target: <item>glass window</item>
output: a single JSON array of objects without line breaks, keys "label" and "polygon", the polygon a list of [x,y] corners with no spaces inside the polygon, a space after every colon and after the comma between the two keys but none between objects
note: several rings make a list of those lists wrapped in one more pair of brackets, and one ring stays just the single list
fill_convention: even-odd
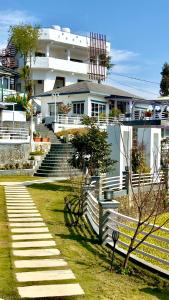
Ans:
[{"label": "glass window", "polygon": [[54,104],[49,104],[49,114],[50,116],[54,116],[55,114],[55,108]]},{"label": "glass window", "polygon": [[92,103],[92,108],[91,115],[93,116],[97,116],[101,113],[106,113],[106,105],[104,104]]},{"label": "glass window", "polygon": [[84,103],[80,102],[76,103],[73,103],[73,114],[84,114]]}]

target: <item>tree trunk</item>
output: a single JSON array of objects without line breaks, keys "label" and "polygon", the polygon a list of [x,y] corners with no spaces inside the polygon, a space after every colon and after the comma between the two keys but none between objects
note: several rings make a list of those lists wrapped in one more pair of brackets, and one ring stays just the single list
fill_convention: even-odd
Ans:
[{"label": "tree trunk", "polygon": [[130,256],[131,252],[129,248],[128,250],[124,261],[123,268],[126,269],[127,268]]}]

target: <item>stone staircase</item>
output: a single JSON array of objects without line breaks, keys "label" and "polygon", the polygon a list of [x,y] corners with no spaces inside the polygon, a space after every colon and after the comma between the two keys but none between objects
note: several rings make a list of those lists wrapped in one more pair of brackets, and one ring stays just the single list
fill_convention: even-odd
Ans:
[{"label": "stone staircase", "polygon": [[71,156],[73,151],[72,145],[68,143],[62,144],[58,142],[54,144],[51,144],[51,148],[50,150],[45,157],[42,162],[38,169],[34,175],[36,176],[49,177],[65,177],[76,176],[81,175],[81,172],[77,169],[72,168],[68,162],[68,159],[72,157]]},{"label": "stone staircase", "polygon": [[38,133],[42,136],[40,137],[49,137],[51,143],[60,143],[56,136],[51,128],[48,127],[43,124],[36,124],[35,128],[37,133]]}]

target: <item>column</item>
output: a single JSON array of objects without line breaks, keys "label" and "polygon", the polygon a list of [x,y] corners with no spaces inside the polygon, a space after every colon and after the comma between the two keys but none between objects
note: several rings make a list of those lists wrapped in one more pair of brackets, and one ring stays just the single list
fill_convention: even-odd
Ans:
[{"label": "column", "polygon": [[67,49],[67,60],[71,61],[70,60],[70,49]]},{"label": "column", "polygon": [[105,231],[104,228],[106,221],[107,218],[109,214],[108,210],[111,209],[112,209],[118,212],[120,202],[113,199],[110,201],[100,201],[99,204],[99,239],[100,243],[104,242],[103,236]]},{"label": "column", "polygon": [[47,44],[46,49],[46,57],[49,57],[50,55],[49,56],[50,52],[50,48],[49,44]]}]

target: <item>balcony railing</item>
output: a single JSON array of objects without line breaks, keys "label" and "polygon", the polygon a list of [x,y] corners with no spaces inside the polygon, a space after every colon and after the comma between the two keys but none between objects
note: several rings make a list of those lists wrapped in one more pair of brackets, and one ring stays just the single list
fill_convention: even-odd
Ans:
[{"label": "balcony railing", "polygon": [[[128,115],[122,114],[117,117],[111,117],[99,118],[99,116],[96,116],[95,119],[97,124],[102,126],[110,124],[119,123],[126,121],[147,120],[169,120],[169,116],[165,116],[167,115],[165,113],[152,115],[153,116],[148,117],[139,113],[136,111],[132,115],[126,114]],[[53,123],[63,124],[78,125],[82,125],[83,115],[75,116],[70,116],[61,114],[57,114],[55,119],[54,115],[50,116],[46,116],[45,121],[46,124]]]},{"label": "balcony railing", "polygon": [[50,57],[37,57],[34,59],[33,57],[32,62],[32,68],[45,69],[52,69],[57,70],[82,74],[88,74],[89,69],[89,65],[86,63],[76,62],[68,60],[61,59]]},{"label": "balcony railing", "polygon": [[[74,116],[70,116],[58,114],[56,118],[56,122],[60,124],[69,124],[80,125],[82,124],[83,116],[84,115]],[[95,117],[96,123],[102,125],[106,125],[112,123],[118,123],[120,121],[124,120],[124,115],[122,115],[117,118],[115,117],[109,118],[111,117],[103,118]]]},{"label": "balcony railing", "polygon": [[29,134],[29,130],[24,128],[6,127],[0,126],[0,143],[28,143],[30,139]]}]

